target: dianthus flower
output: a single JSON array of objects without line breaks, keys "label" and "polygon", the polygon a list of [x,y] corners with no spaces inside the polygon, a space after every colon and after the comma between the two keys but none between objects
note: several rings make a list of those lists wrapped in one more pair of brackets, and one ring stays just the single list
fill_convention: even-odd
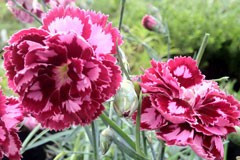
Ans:
[{"label": "dianthus flower", "polygon": [[[17,7],[17,6],[13,0],[8,0],[7,5],[9,9],[16,18],[22,22],[27,23],[32,23],[34,20],[34,18],[30,15],[21,9]],[[40,3],[39,4],[37,0],[16,0],[16,4],[17,3],[23,7],[25,9],[31,13],[37,16],[37,17],[41,18],[43,14]]]},{"label": "dianthus flower", "polygon": [[85,125],[90,123],[101,114],[104,109],[102,103],[107,100],[115,94],[120,85],[121,77],[120,67],[116,65],[116,60],[112,55],[116,53],[117,43],[119,46],[122,42],[118,29],[112,27],[112,24],[107,22],[108,17],[102,14],[70,7],[59,7],[50,11],[43,20],[43,25],[40,29],[34,28],[23,30],[13,35],[9,41],[9,46],[5,47],[4,61],[10,86],[15,92],[19,94],[25,109],[29,112],[45,127],[57,130],[63,129],[73,125]]},{"label": "dianthus flower", "polygon": [[[146,70],[146,72],[141,77],[141,84],[142,90],[147,96],[144,97],[142,103],[141,124],[141,128],[147,130],[155,130],[158,138],[164,140],[167,144],[172,145],[184,146],[189,145],[199,156],[209,160],[218,160],[223,159],[223,145],[222,141],[226,136],[228,134],[235,131],[234,126],[239,125],[240,111],[240,103],[232,97],[220,90],[216,82],[208,80],[204,80],[204,77],[198,69],[194,60],[188,57],[178,57],[165,62],[160,62],[152,61],[152,67]],[[136,119],[136,113],[132,118]]]},{"label": "dianthus flower", "polygon": [[22,107],[20,103],[17,99],[13,98],[7,98],[3,95],[1,91],[0,92],[0,159],[2,159],[4,155],[5,156],[9,158],[9,160],[19,160],[21,159],[20,150],[21,146],[21,142],[18,136],[17,131],[18,131],[17,124],[22,121],[23,117]]}]

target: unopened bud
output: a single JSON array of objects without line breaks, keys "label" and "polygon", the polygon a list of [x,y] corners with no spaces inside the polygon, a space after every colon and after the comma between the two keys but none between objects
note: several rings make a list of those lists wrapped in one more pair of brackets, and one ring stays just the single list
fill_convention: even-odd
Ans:
[{"label": "unopened bud", "polygon": [[161,22],[160,22],[154,17],[150,15],[145,15],[142,19],[142,24],[146,29],[150,31],[154,31],[160,33],[165,33],[165,28]]},{"label": "unopened bud", "polygon": [[136,110],[138,106],[138,98],[134,88],[134,86],[132,82],[128,80],[124,80],[121,82],[121,86],[120,88],[115,96],[114,101],[114,108],[115,110],[118,114],[120,116],[128,117],[132,115]]},{"label": "unopened bud", "polygon": [[240,146],[240,127],[235,127],[236,131],[235,133],[232,133],[228,136],[229,140],[235,144]]},{"label": "unopened bud", "polygon": [[106,154],[110,147],[112,143],[112,139],[114,135],[114,134],[111,128],[109,127],[105,129],[101,132],[101,138],[100,136],[101,140],[101,145],[100,143],[101,150],[103,155]]}]

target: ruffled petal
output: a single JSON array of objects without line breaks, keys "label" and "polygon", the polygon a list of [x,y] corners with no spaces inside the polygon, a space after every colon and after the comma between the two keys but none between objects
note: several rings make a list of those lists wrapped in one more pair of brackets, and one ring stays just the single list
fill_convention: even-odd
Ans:
[{"label": "ruffled petal", "polygon": [[[149,97],[144,97],[142,101],[141,116],[141,124],[140,122],[141,129],[152,130],[159,129],[159,128],[164,126],[167,125],[167,121],[164,118],[159,111],[152,106],[151,101]],[[134,121],[136,121],[136,117],[137,113],[134,113],[133,118]]]},{"label": "ruffled petal", "polygon": [[169,124],[161,128],[157,131],[156,132],[157,138],[164,140],[169,145],[177,145],[184,146],[190,144],[192,142],[194,134],[194,130],[187,124],[173,124],[169,123]]},{"label": "ruffled petal", "polygon": [[177,78],[180,85],[186,88],[190,87],[197,84],[201,83],[204,77],[201,73],[199,69],[197,68],[196,61],[189,57],[178,57],[168,61],[168,64],[170,71],[171,72],[173,76]]},{"label": "ruffled petal", "polygon": [[195,134],[192,144],[190,144],[191,148],[201,157],[207,160],[223,160],[223,152],[224,152],[222,140],[220,137],[216,136],[211,136],[213,137],[206,136],[199,134],[197,134],[196,136]]},{"label": "ruffled petal", "polygon": [[117,45],[121,45],[122,43],[122,39],[119,32],[117,28],[112,27],[112,25],[111,23],[107,23],[108,18],[109,17],[105,15],[99,12],[100,13],[97,13],[93,11],[88,11],[86,14],[90,17],[91,27],[91,33],[89,39],[88,37],[88,42],[92,45],[95,50],[96,54],[108,54],[110,53],[115,54],[117,51]]},{"label": "ruffled petal", "polygon": [[89,18],[86,14],[84,10],[80,10],[79,8],[69,7],[66,8],[62,7],[58,7],[53,9],[45,16],[45,17],[43,20],[43,24],[42,29],[49,31],[51,34],[60,33],[65,33],[74,32],[83,37],[86,39],[89,38],[91,31],[91,27],[89,23]]},{"label": "ruffled petal", "polygon": [[188,121],[194,121],[193,116],[192,118],[193,112],[191,106],[185,101],[184,101],[180,99],[171,99],[163,95],[159,95],[155,96],[151,96],[151,101],[153,101],[154,105],[155,108],[162,114],[164,118],[171,122],[176,124],[181,123]]},{"label": "ruffled petal", "polygon": [[16,131],[17,130],[11,130],[9,133],[8,138],[9,136],[9,143],[6,154],[7,156],[10,160],[20,160],[22,156],[21,157],[20,150],[21,146],[21,142]]}]

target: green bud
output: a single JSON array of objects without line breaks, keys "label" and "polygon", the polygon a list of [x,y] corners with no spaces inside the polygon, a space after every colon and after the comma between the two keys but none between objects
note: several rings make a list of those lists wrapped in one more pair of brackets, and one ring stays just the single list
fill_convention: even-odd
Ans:
[{"label": "green bud", "polygon": [[240,146],[240,127],[235,127],[236,131],[237,132],[229,134],[228,139],[229,137],[229,140],[235,144]]},{"label": "green bud", "polygon": [[100,136],[101,140],[100,147],[103,155],[106,154],[110,147],[112,143],[112,139],[114,135],[114,134],[111,128],[109,127],[105,129],[101,132],[101,138]]},{"label": "green bud", "polygon": [[132,82],[128,80],[124,80],[121,82],[121,86],[120,88],[115,96],[114,101],[114,108],[115,110],[118,114],[120,116],[128,117],[132,115],[136,110],[138,106],[138,97],[135,91],[134,86]]}]

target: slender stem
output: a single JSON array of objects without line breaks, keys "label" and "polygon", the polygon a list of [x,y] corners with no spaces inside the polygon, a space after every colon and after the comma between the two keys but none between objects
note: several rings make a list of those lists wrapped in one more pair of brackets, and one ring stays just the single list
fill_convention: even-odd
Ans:
[{"label": "slender stem", "polygon": [[121,130],[121,128],[119,128],[117,124],[108,118],[108,115],[107,117],[104,113],[100,115],[100,117],[104,123],[108,126],[108,125],[116,132],[128,143],[131,148],[135,149],[135,145],[136,146],[134,142],[126,133]]},{"label": "slender stem", "polygon": [[136,152],[140,154],[141,153],[140,144],[140,133],[141,133],[140,129],[141,115],[141,108],[142,96],[142,92],[140,92],[139,97],[139,105],[137,110],[136,125]]},{"label": "slender stem", "polygon": [[[78,134],[76,139],[75,140],[73,150],[73,152],[75,152],[79,151],[80,143],[79,144],[81,137],[81,136],[82,135]],[[71,160],[78,160],[79,159],[79,155],[77,154],[73,154],[70,159]]]},{"label": "slender stem", "polygon": [[40,129],[41,125],[39,123],[30,133],[26,138],[22,144],[22,147],[21,152],[24,153],[24,151],[28,143],[38,131]]},{"label": "slender stem", "polygon": [[113,111],[113,101],[110,101],[110,105],[109,116],[110,121],[112,119]]},{"label": "slender stem", "polygon": [[152,142],[147,139],[147,141],[150,147],[152,154],[153,160],[154,160],[158,159],[156,158],[156,154],[153,147]]},{"label": "slender stem", "polygon": [[197,60],[197,63],[198,67],[202,58],[203,54],[208,42],[208,37],[211,35],[209,33],[205,33],[203,40],[197,55],[196,62]]},{"label": "slender stem", "polygon": [[143,130],[142,133],[143,145],[144,149],[144,153],[147,157],[147,139],[145,135],[145,132]]},{"label": "slender stem", "polygon": [[[121,47],[117,47],[118,55],[117,53],[118,60],[120,64],[121,68],[123,71],[128,80],[131,80],[127,70],[124,65],[123,58],[124,55],[125,57],[125,53],[119,48]],[[121,9],[119,23],[119,31],[121,31],[123,19],[125,4],[126,0],[121,0]]]},{"label": "slender stem", "polygon": [[50,130],[48,129],[46,129],[44,130],[40,133],[28,143],[28,146],[31,146],[33,144],[44,135]]},{"label": "slender stem", "polygon": [[121,67],[121,68],[123,71],[128,80],[132,81],[131,80],[131,79],[126,68],[125,68],[122,58],[122,54],[124,54],[122,50],[121,51],[120,47],[118,47],[118,55],[117,53],[119,63]]},{"label": "slender stem", "polygon": [[90,130],[87,125],[86,127],[85,125],[84,130],[85,128],[85,132],[91,144],[93,145],[93,138],[91,134]]},{"label": "slender stem", "polygon": [[124,11],[125,5],[126,0],[122,0],[121,3],[121,10],[120,14],[119,27],[119,31],[121,31],[122,24]]},{"label": "slender stem", "polygon": [[212,81],[219,82],[226,81],[230,78],[229,77],[225,76],[217,79],[212,79]]},{"label": "slender stem", "polygon": [[99,159],[98,155],[98,151],[97,138],[96,127],[94,122],[93,121],[91,125],[92,129],[92,133],[93,141],[94,155],[95,160],[98,160]]},{"label": "slender stem", "polygon": [[161,152],[160,159],[158,160],[164,160],[165,149],[165,145],[163,141],[162,143]]},{"label": "slender stem", "polygon": [[59,153],[53,160],[58,160],[67,154],[63,151]]},{"label": "slender stem", "polygon": [[16,6],[22,10],[27,13],[31,16],[38,22],[42,25],[42,23],[40,19],[35,15],[26,9],[20,4],[15,0],[12,1],[16,4]]},{"label": "slender stem", "polygon": [[227,141],[224,145],[224,160],[227,160],[228,147],[229,141],[228,143],[228,138]]}]

